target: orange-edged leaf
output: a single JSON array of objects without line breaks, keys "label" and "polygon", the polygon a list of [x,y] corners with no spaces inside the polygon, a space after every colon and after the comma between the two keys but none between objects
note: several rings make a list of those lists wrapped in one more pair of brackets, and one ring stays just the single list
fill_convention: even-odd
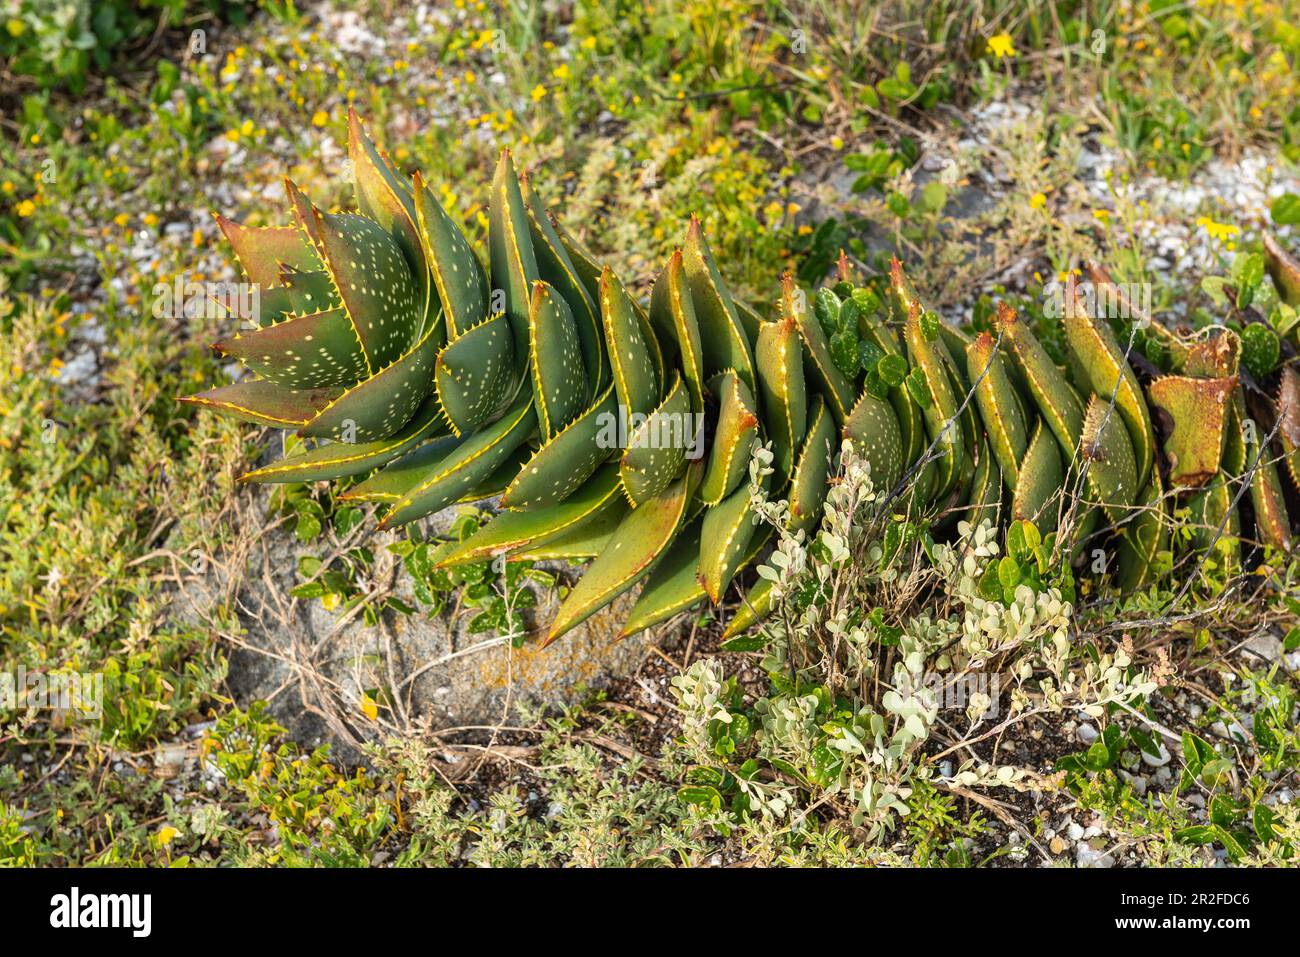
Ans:
[{"label": "orange-edged leaf", "polygon": [[340,390],[336,388],[327,388],[295,390],[266,381],[250,379],[190,396],[180,397],[180,401],[205,407],[250,422],[282,428],[298,427],[308,421],[338,395]]},{"label": "orange-edged leaf", "polygon": [[319,259],[298,228],[292,226],[282,227],[247,227],[216,213],[215,219],[234,250],[243,271],[250,281],[266,289],[275,285],[282,264],[301,270],[320,269]]},{"label": "orange-edged leaf", "polygon": [[401,249],[415,282],[422,317],[428,304],[428,270],[417,224],[411,185],[394,169],[367,136],[355,111],[349,107],[349,153],[358,207],[362,214],[378,223],[393,239]]},{"label": "orange-edged leaf", "polygon": [[758,436],[758,422],[754,398],[748,386],[733,372],[727,371],[716,375],[709,380],[708,389],[720,405],[706,468],[699,490],[700,499],[707,505],[715,505],[735,490],[747,472],[755,440]]}]

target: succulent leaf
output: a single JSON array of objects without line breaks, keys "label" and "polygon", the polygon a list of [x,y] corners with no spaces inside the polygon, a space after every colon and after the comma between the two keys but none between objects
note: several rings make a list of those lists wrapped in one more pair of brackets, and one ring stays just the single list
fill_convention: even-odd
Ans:
[{"label": "succulent leaf", "polygon": [[611,270],[606,266],[599,281],[599,298],[603,325],[618,403],[628,415],[649,413],[659,401],[659,387],[646,335],[634,304],[621,283]]},{"label": "succulent leaf", "polygon": [[409,348],[417,330],[411,318],[419,313],[418,291],[403,253],[388,233],[372,220],[352,214],[331,214],[313,210],[325,266],[342,305],[355,330],[371,373],[388,366]]},{"label": "succulent leaf", "polygon": [[415,413],[405,428],[389,438],[363,443],[332,442],[291,456],[271,465],[252,471],[240,477],[240,482],[308,482],[337,479],[366,473],[386,464],[413,449],[427,438],[436,434],[442,427],[441,412],[435,399],[429,397]]},{"label": "succulent leaf", "polygon": [[590,294],[545,210],[532,190],[527,177],[521,177],[521,187],[529,222],[530,234],[541,278],[557,291],[571,311],[576,334],[580,345],[582,363],[587,377],[586,392],[578,397],[580,407],[584,407],[604,388],[606,372],[603,349],[603,333],[595,297]]},{"label": "succulent leaf", "polygon": [[401,430],[427,395],[432,383],[434,365],[438,352],[436,327],[431,327],[411,350],[367,379],[343,392],[300,429],[300,435],[362,442],[386,438]]},{"label": "succulent leaf", "polygon": [[696,605],[704,599],[705,593],[698,574],[702,520],[697,519],[676,536],[664,557],[660,560],[647,578],[639,596],[626,618],[620,637],[627,637],[644,630]]},{"label": "succulent leaf", "polygon": [[1154,581],[1159,552],[1168,548],[1169,535],[1168,518],[1165,508],[1158,470],[1153,470],[1149,481],[1137,501],[1138,510],[1120,537],[1116,583],[1121,590],[1128,592],[1148,586]]},{"label": "succulent leaf", "polygon": [[202,406],[249,422],[281,428],[294,428],[303,426],[340,394],[341,390],[333,387],[306,389],[294,389],[263,380],[248,379],[226,386],[220,387],[192,396],[181,397],[181,401]]},{"label": "succulent leaf", "polygon": [[421,317],[427,312],[429,305],[429,275],[418,226],[412,187],[391,165],[367,136],[355,111],[349,108],[349,159],[351,163],[358,209],[362,216],[376,223],[391,236],[405,257],[409,271],[415,282]]},{"label": "succulent leaf", "polygon": [[[516,380],[522,382],[525,378],[525,365],[528,354],[528,319],[532,284],[541,278],[529,230],[527,213],[518,179],[509,150],[503,150],[492,182],[489,212],[490,281],[495,294],[498,289],[504,298],[503,306],[513,333]],[[488,304],[494,309],[498,304],[490,299]]]},{"label": "succulent leaf", "polygon": [[304,271],[319,270],[322,263],[298,227],[247,227],[216,213],[215,219],[234,250],[241,267],[249,280],[264,289],[276,285],[282,265]]},{"label": "succulent leaf", "polygon": [[1041,533],[1048,534],[1056,529],[1064,475],[1059,447],[1044,420],[1039,418],[1024,457],[1012,499],[1012,519],[1032,521]]},{"label": "succulent leaf", "polygon": [[474,485],[457,499],[457,503],[476,502],[490,498],[498,498],[518,475],[523,466],[531,458],[532,450],[526,442],[509,454],[503,462],[484,479]]},{"label": "succulent leaf", "polygon": [[937,338],[932,340],[925,337],[919,307],[913,304],[904,324],[904,338],[911,363],[920,372],[926,400],[921,410],[931,442],[935,443],[937,453],[935,482],[932,498],[944,498],[961,483],[965,466],[964,455],[965,441],[959,415],[959,406],[945,362],[939,350],[944,348]]},{"label": "succulent leaf", "polygon": [[795,457],[806,432],[808,399],[803,374],[803,357],[798,330],[794,319],[787,316],[774,322],[764,323],[759,330],[755,351],[755,358],[759,381],[759,399],[767,436],[772,442],[775,468],[781,477],[792,475]]},{"label": "succulent leaf", "polygon": [[1238,375],[1241,355],[1241,341],[1238,335],[1230,329],[1222,328],[1215,334],[1199,340],[1187,347],[1182,374],[1194,378],[1224,378]]},{"label": "succulent leaf", "polygon": [[734,370],[751,390],[755,387],[754,363],[749,340],[745,333],[732,298],[724,283],[710,251],[698,217],[692,215],[681,259],[698,326],[704,375],[726,370]]},{"label": "succulent leaf", "polygon": [[985,440],[981,439],[977,448],[977,461],[963,519],[976,525],[986,520],[997,527],[1000,518],[1003,487],[1003,480],[1000,469]]},{"label": "succulent leaf", "polygon": [[1232,480],[1227,475],[1219,474],[1212,478],[1206,486],[1189,500],[1188,504],[1193,531],[1193,546],[1200,552],[1210,554],[1229,575],[1236,575],[1240,569],[1240,519],[1237,510],[1231,507],[1234,493]]},{"label": "succulent leaf", "polygon": [[805,348],[807,370],[812,373],[810,377],[826,399],[837,426],[841,428],[856,399],[853,386],[834,364],[826,335],[820,324],[807,308],[807,298],[797,285],[792,274],[787,272],[782,279],[782,316],[794,320]]},{"label": "succulent leaf", "polygon": [[545,507],[561,502],[579,488],[613,453],[618,446],[616,431],[618,419],[617,401],[611,384],[591,407],[542,446],[528,461],[502,496],[502,505],[511,508],[528,509]]},{"label": "succulent leaf", "polygon": [[488,316],[487,280],[482,267],[462,231],[437,201],[418,173],[415,182],[414,198],[419,238],[431,280],[442,308],[448,339],[454,340]]},{"label": "succulent leaf", "polygon": [[458,436],[470,432],[486,421],[505,399],[511,386],[515,364],[513,354],[513,336],[509,321],[503,313],[498,313],[469,328],[442,348],[436,357],[434,375],[436,392],[452,432]]},{"label": "succulent leaf", "polygon": [[607,511],[621,513],[627,510],[619,495],[619,476],[616,468],[609,465],[597,471],[581,490],[560,504],[545,509],[500,512],[475,532],[459,543],[436,563],[440,568],[489,559],[501,555],[508,555],[517,550],[532,545],[540,545],[566,532],[598,519]]},{"label": "succulent leaf", "polygon": [[1300,490],[1300,376],[1291,365],[1284,365],[1281,371],[1277,408],[1277,415],[1281,421],[1278,430],[1278,437],[1283,450],[1283,460],[1294,487]]},{"label": "succulent leaf", "polygon": [[721,637],[722,641],[738,636],[764,619],[772,612],[772,581],[766,578],[760,578],[750,589],[734,612]]},{"label": "succulent leaf", "polygon": [[[753,507],[751,490],[747,482],[717,505],[707,509],[703,515],[698,578],[706,594],[714,605],[718,605],[725,590],[741,567],[755,532],[758,519]],[[763,488],[769,488],[773,476],[769,474],[763,478]]]},{"label": "succulent leaf", "polygon": [[892,490],[902,478],[905,466],[902,441],[897,418],[890,405],[864,391],[850,413],[843,429],[843,438],[851,440],[858,454],[870,462],[874,481],[878,479],[881,490]]},{"label": "succulent leaf", "polygon": [[1174,426],[1163,447],[1170,463],[1169,480],[1174,486],[1201,486],[1208,482],[1218,473],[1225,444],[1225,429],[1231,397],[1237,386],[1237,377],[1205,379],[1182,376],[1163,376],[1149,385],[1149,394],[1153,403],[1167,412]]},{"label": "succulent leaf", "polygon": [[1225,441],[1224,470],[1228,475],[1237,475],[1248,466],[1252,467],[1250,474],[1250,491],[1257,534],[1261,542],[1287,552],[1291,550],[1290,518],[1286,506],[1275,458],[1265,436],[1260,435],[1258,427],[1245,428],[1246,407],[1242,387],[1238,386],[1233,396],[1228,439],[1236,439],[1243,446],[1242,465],[1235,471],[1228,469],[1226,446],[1231,443]]},{"label": "succulent leaf", "polygon": [[596,259],[589,250],[566,230],[554,215],[548,211],[546,215],[562,247],[569,258],[584,288],[594,303],[600,303],[600,280],[604,268]]},{"label": "succulent leaf", "polygon": [[602,552],[616,530],[628,513],[628,508],[621,496],[616,496],[616,507],[601,510],[597,515],[542,542],[534,542],[512,552],[506,559],[511,562],[528,561],[551,561],[556,560],[579,561],[594,558]]},{"label": "succulent leaf", "polygon": [[435,467],[380,520],[379,527],[384,528],[406,523],[444,508],[486,479],[510,457],[536,430],[536,417],[530,396],[520,399],[497,421],[466,439]]},{"label": "succulent leaf", "polygon": [[440,435],[418,443],[371,476],[340,494],[339,499],[347,501],[370,501],[396,503],[403,499],[460,446],[462,439],[449,435]]},{"label": "succulent leaf", "polygon": [[828,490],[828,480],[837,445],[837,428],[828,404],[819,396],[814,396],[810,410],[807,432],[797,460],[789,491],[789,531],[809,531],[818,523]]},{"label": "succulent leaf", "polygon": [[1263,245],[1266,269],[1272,280],[1282,301],[1291,306],[1300,306],[1300,260],[1283,248],[1272,233],[1266,230],[1263,234]]},{"label": "succulent leaf", "polygon": [[[262,298],[263,313],[266,313],[266,298],[271,298],[272,302],[278,304],[278,297],[283,296],[283,307],[280,311],[288,318],[340,308],[341,301],[329,275],[324,269],[305,271],[282,268],[279,275],[281,286],[264,291]],[[264,325],[271,323],[258,323]]]},{"label": "succulent leaf", "polygon": [[1085,310],[1068,309],[1062,321],[1067,343],[1081,366],[1091,390],[1109,402],[1112,394],[1119,413],[1128,429],[1134,452],[1137,476],[1147,476],[1154,460],[1154,434],[1148,407],[1137,380],[1125,354],[1107,321],[1091,317]]},{"label": "succulent leaf", "polygon": [[1084,411],[1083,403],[1033,333],[1008,304],[1000,302],[998,306],[997,322],[1005,340],[1010,343],[1012,353],[1045,422],[1060,446],[1066,463],[1072,462],[1080,440]]},{"label": "succulent leaf", "polygon": [[1087,463],[1088,490],[1111,522],[1117,524],[1126,516],[1138,492],[1134,450],[1129,434],[1117,410],[1111,410],[1108,402],[1096,393],[1090,399],[1085,414],[1081,443],[1081,452]]},{"label": "succulent leaf", "polygon": [[666,489],[642,506],[629,512],[612,535],[605,547],[570,591],[553,620],[544,644],[549,644],[632,587],[647,574],[664,554],[683,523],[688,506],[702,471],[702,463],[693,464]]},{"label": "succulent leaf", "polygon": [[702,437],[696,434],[695,417],[691,414],[690,403],[681,375],[675,374],[674,382],[663,402],[630,435],[619,465],[623,488],[632,507],[637,507],[660,493],[681,472],[688,448],[694,448]]},{"label": "succulent leaf", "polygon": [[534,284],[529,313],[530,366],[534,398],[542,437],[548,441],[587,406],[588,386],[587,372],[584,366],[583,351],[573,313],[564,298],[547,282],[539,281]]},{"label": "succulent leaf", "polygon": [[654,284],[649,313],[651,327],[665,340],[674,344],[680,359],[681,371],[686,380],[693,411],[703,411],[704,370],[701,339],[694,307],[684,270],[681,250],[675,250]]},{"label": "succulent leaf", "polygon": [[733,372],[727,371],[713,376],[707,384],[710,394],[718,400],[719,410],[707,465],[699,491],[700,498],[707,505],[715,505],[736,489],[747,472],[754,442],[758,435],[758,422],[753,395],[740,377]]},{"label": "succulent leaf", "polygon": [[966,349],[967,373],[974,385],[975,401],[985,428],[992,453],[996,458],[1008,491],[1014,492],[1029,439],[1028,425],[1003,362],[999,358],[993,337],[986,332],[979,335]]},{"label": "succulent leaf", "polygon": [[[658,624],[701,603],[707,597],[699,575],[699,562],[702,521],[692,522],[688,531],[680,534],[665,557],[658,563],[648,577],[636,602],[629,613],[619,638],[625,638]],[[765,528],[754,534],[740,567],[748,565],[761,551],[770,536],[770,529]]]},{"label": "succulent leaf", "polygon": [[291,388],[340,386],[345,388],[354,385],[367,375],[367,366],[351,324],[341,307],[290,318],[276,324],[248,332],[241,332],[214,345],[219,351],[240,361],[251,370],[269,381]]}]

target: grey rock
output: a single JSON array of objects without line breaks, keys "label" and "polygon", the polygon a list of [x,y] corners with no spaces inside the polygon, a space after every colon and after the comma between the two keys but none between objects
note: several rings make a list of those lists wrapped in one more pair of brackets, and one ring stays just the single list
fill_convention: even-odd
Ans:
[{"label": "grey rock", "polygon": [[[297,584],[298,557],[332,553],[321,540],[302,547],[284,524],[259,534],[242,534],[224,553],[193,563],[202,573],[187,579],[175,599],[180,618],[215,629],[231,645],[228,684],[240,706],[266,700],[270,714],[299,742],[312,746],[328,741],[350,755],[362,744],[391,734],[515,723],[522,707],[551,707],[574,702],[589,689],[635,671],[648,653],[645,638],[615,640],[635,593],[623,597],[544,650],[538,644],[558,605],[554,595],[539,594],[538,607],[526,611],[530,633],[524,646],[515,650],[504,636],[469,633],[468,623],[475,613],[463,610],[431,617],[414,598],[409,579],[386,548],[399,534],[374,531],[369,520],[344,545],[366,544],[375,556],[373,580],[419,611],[409,616],[386,613],[376,627],[368,626],[360,613],[348,619],[342,608],[327,612],[318,599],[298,600],[288,594]],[[241,488],[231,525],[255,532],[276,520],[267,514],[268,489]],[[393,702],[373,721],[362,712],[362,694],[385,688]],[[423,520],[428,533],[445,530],[456,513],[454,507]]]}]

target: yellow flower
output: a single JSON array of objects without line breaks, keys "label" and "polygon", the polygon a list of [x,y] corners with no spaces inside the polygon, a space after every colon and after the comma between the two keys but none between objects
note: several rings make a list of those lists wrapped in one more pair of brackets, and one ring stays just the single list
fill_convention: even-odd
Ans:
[{"label": "yellow flower", "polygon": [[314,126],[319,127],[324,127],[328,121],[328,115],[323,111],[318,110],[314,113],[311,121]]},{"label": "yellow flower", "polygon": [[151,227],[157,224],[158,218],[156,214],[149,212],[144,215],[143,220],[146,225]]},{"label": "yellow flower", "polygon": [[33,145],[39,145],[41,138],[39,134],[32,134],[30,137],[30,143]]},{"label": "yellow flower", "polygon": [[129,216],[125,213],[120,213],[114,217],[114,223],[120,227],[126,227],[129,221]]},{"label": "yellow flower", "polygon": [[837,135],[832,137],[830,141],[832,149],[838,151],[843,149],[844,144],[842,138]]},{"label": "yellow flower", "polygon": [[367,694],[363,693],[360,704],[362,713],[371,721],[375,721],[378,716],[378,710],[376,702]]},{"label": "yellow flower", "polygon": [[597,44],[597,40],[594,35],[585,38],[581,44],[584,49],[590,50],[595,48]]},{"label": "yellow flower", "polygon": [[1197,226],[1205,230],[1206,234],[1214,239],[1225,242],[1240,234],[1240,228],[1231,224],[1218,223],[1206,216],[1198,217],[1196,222]]},{"label": "yellow flower", "polygon": [[1047,201],[1045,194],[1041,192],[1036,192],[1030,199],[1029,204],[1032,209],[1041,209],[1045,208]]},{"label": "yellow flower", "polygon": [[19,217],[25,218],[30,216],[35,212],[36,206],[30,199],[21,201],[17,206],[16,211]]},{"label": "yellow flower", "polygon": [[15,188],[13,182],[9,180],[5,180],[0,186],[0,190],[7,194],[11,195],[14,191]]},{"label": "yellow flower", "polygon": [[22,35],[25,31],[25,22],[16,18],[10,18],[6,24],[6,29],[11,36],[16,37]]},{"label": "yellow flower", "polygon": [[157,833],[157,841],[159,846],[167,846],[180,834],[179,830],[174,827],[169,825],[164,825]]},{"label": "yellow flower", "polygon": [[567,63],[562,63],[551,72],[554,78],[561,80],[566,80],[571,76],[570,69]]},{"label": "yellow flower", "polygon": [[546,88],[543,85],[539,84],[532,89],[531,94],[532,101],[537,102],[544,98],[547,94]]},{"label": "yellow flower", "polygon": [[987,52],[1000,59],[1006,57],[1016,57],[1016,51],[1014,47],[1013,38],[1008,34],[1004,33],[989,38],[987,42]]},{"label": "yellow flower", "polygon": [[1108,210],[1102,209],[1093,209],[1093,214],[1096,219],[1104,224],[1109,222],[1109,218],[1110,214]]},{"label": "yellow flower", "polygon": [[250,120],[245,120],[240,128],[240,134],[245,137],[250,137],[253,133],[255,128],[254,123]]}]

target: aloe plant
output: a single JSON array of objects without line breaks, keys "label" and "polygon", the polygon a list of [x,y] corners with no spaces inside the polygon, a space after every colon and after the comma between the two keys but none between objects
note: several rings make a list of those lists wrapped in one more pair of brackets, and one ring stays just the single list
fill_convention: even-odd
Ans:
[{"label": "aloe plant", "polygon": [[[748,477],[755,448],[771,450],[760,483],[767,495],[790,500],[788,532],[814,533],[841,440],[852,441],[895,501],[929,510],[937,528],[956,517],[1031,520],[1046,534],[1060,530],[1076,552],[1089,540],[1114,542],[1119,558],[1116,581],[1126,588],[1150,583],[1172,523],[1166,488],[1177,489],[1206,523],[1231,512],[1229,493],[1248,478],[1256,526],[1265,542],[1290,548],[1290,521],[1266,434],[1241,439],[1246,417],[1235,332],[1191,346],[1166,332],[1178,370],[1143,387],[1109,324],[1071,308],[1063,321],[1073,374],[1058,368],[1025,322],[1003,304],[993,329],[973,339],[926,307],[895,260],[885,296],[853,285],[844,259],[837,285],[809,299],[787,274],[774,320],[764,319],[729,293],[696,218],[642,300],[566,233],[503,151],[492,181],[486,263],[418,174],[406,177],[377,149],[351,113],[349,145],[357,212],[323,213],[289,182],[290,224],[254,229],[218,217],[245,274],[260,290],[261,315],[216,346],[254,374],[186,401],[315,440],[287,457],[242,476],[249,482],[305,482],[365,475],[343,497],[376,504],[382,528],[408,523],[457,502],[498,496],[503,510],[441,559],[444,565],[491,559],[565,558],[588,563],[547,630],[547,643],[640,584],[624,633],[631,634],[704,602],[719,604],[740,570],[761,555],[769,534],[757,525]],[[1300,469],[1300,381],[1288,367],[1280,372],[1278,440],[1292,479]],[[760,581],[729,626],[734,634],[768,613],[771,591]],[[1278,248],[1269,267],[1286,297],[1295,266]],[[1172,422],[1159,445],[1150,406]]]}]

